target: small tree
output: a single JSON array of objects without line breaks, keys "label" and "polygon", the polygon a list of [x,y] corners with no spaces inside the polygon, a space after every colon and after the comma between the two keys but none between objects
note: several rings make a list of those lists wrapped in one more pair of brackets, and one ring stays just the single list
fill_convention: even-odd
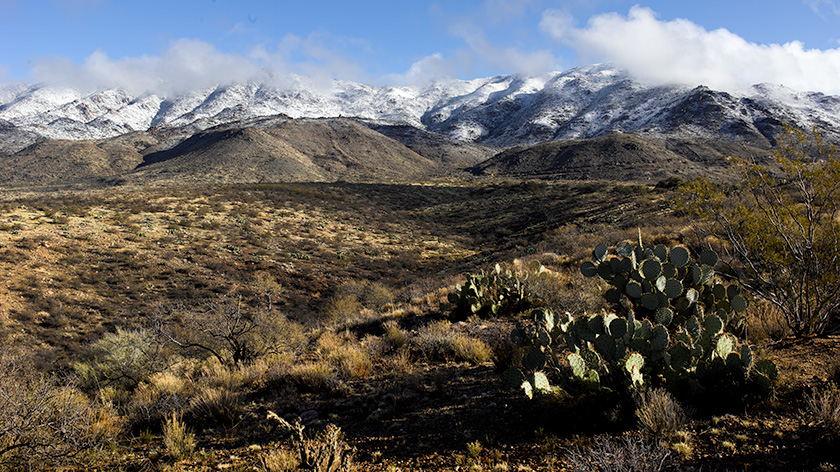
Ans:
[{"label": "small tree", "polygon": [[281,314],[244,306],[240,296],[235,301],[227,298],[205,302],[203,309],[196,310],[168,307],[157,321],[157,331],[164,338],[182,348],[204,351],[214,357],[222,364],[229,365],[248,363],[265,354],[276,353],[295,348],[302,336],[295,324],[290,322]]},{"label": "small tree", "polygon": [[816,130],[811,134],[787,126],[768,165],[731,157],[731,169],[738,182],[734,187],[725,188],[702,177],[683,187],[685,208],[701,219],[695,224],[700,234],[721,243],[725,274],[738,280],[745,288],[774,305],[783,315],[789,327],[796,336],[820,335],[840,306],[840,203],[840,161],[833,146],[826,144]]}]

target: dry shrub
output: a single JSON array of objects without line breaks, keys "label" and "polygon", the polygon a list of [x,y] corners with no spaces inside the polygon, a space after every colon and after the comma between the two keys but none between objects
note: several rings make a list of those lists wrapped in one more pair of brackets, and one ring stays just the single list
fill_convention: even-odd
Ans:
[{"label": "dry shrub", "polygon": [[480,340],[455,331],[447,321],[438,321],[430,324],[421,329],[411,341],[414,347],[421,355],[430,360],[449,361],[465,361],[476,365],[488,361],[491,355],[491,350],[485,343]]},{"label": "dry shrub", "polygon": [[831,436],[836,436],[840,435],[840,390],[834,385],[830,385],[829,387],[822,390],[815,391],[806,397],[806,407],[807,413],[813,420],[813,424],[823,432]]},{"label": "dry shrub", "polygon": [[277,415],[273,412],[269,412],[268,418],[278,422],[281,427],[293,433],[297,450],[297,458],[301,469],[317,472],[348,472],[356,470],[353,460],[353,450],[346,442],[343,433],[340,428],[332,424],[328,424],[323,430],[314,436],[308,437],[304,434],[305,426],[298,422],[293,425]]},{"label": "dry shrub", "polygon": [[682,407],[669,392],[663,389],[650,389],[642,392],[637,396],[635,413],[642,430],[656,438],[664,438],[671,437],[684,427],[687,421],[687,415]]},{"label": "dry shrub", "polygon": [[289,378],[295,385],[308,391],[317,392],[323,391],[331,388],[335,382],[335,372],[327,363],[321,362],[306,362],[308,363],[297,364],[292,367],[288,374]]},{"label": "dry shrub", "polygon": [[371,372],[372,366],[372,362],[367,351],[357,345],[354,337],[347,332],[342,336],[330,332],[326,332],[318,340],[317,344],[321,357],[331,365],[337,369],[339,376],[346,379],[353,378],[361,378],[366,376]]},{"label": "dry shrub", "polygon": [[196,446],[194,434],[189,430],[181,419],[173,412],[163,425],[163,439],[168,455],[174,459],[179,460],[189,457],[193,452]]},{"label": "dry shrub", "polygon": [[393,354],[382,359],[386,369],[394,373],[411,374],[414,370],[414,364],[410,353],[406,350],[401,350]]},{"label": "dry shrub", "polygon": [[299,437],[298,451],[300,452],[300,464],[304,469],[322,472],[343,472],[355,470],[353,463],[353,454],[350,447],[344,440],[344,434],[339,427],[333,424],[328,424],[326,428],[313,438],[305,439],[301,433]]},{"label": "dry shrub", "polygon": [[659,441],[642,437],[625,436],[622,440],[614,442],[605,437],[599,437],[588,447],[575,447],[567,450],[565,458],[568,470],[575,472],[656,472],[674,469],[675,461],[669,450],[660,445]]},{"label": "dry shrub", "polygon": [[751,342],[758,343],[764,341],[784,338],[793,334],[788,325],[782,313],[770,303],[762,300],[752,300],[744,315],[746,320],[746,333]]},{"label": "dry shrub", "polygon": [[363,305],[377,313],[381,313],[394,303],[395,298],[393,294],[393,290],[379,282],[373,282],[366,285],[361,298]]},{"label": "dry shrub", "polygon": [[266,310],[257,306],[257,301],[251,300],[250,304],[241,297],[223,296],[216,299],[207,300],[196,308],[162,305],[157,315],[158,331],[163,338],[187,351],[199,352],[215,357],[220,363],[230,365],[246,365],[265,355],[273,355],[288,351],[296,351],[302,348],[306,341],[302,326],[289,320],[282,314],[274,310]]},{"label": "dry shrub", "polygon": [[327,324],[339,323],[356,318],[361,314],[363,307],[357,296],[352,295],[342,295],[331,297],[327,302],[321,314],[320,320]]},{"label": "dry shrub", "polygon": [[215,425],[220,424],[230,428],[238,422],[243,410],[240,395],[225,388],[204,387],[190,401],[188,410],[190,418],[203,425]]},{"label": "dry shrub", "polygon": [[0,466],[3,470],[52,470],[72,459],[78,453],[93,449],[114,438],[121,428],[118,419],[108,409],[104,410],[71,385],[60,385],[55,378],[35,372],[30,363],[18,356],[2,353],[0,357],[0,370],[4,373],[0,378]]}]

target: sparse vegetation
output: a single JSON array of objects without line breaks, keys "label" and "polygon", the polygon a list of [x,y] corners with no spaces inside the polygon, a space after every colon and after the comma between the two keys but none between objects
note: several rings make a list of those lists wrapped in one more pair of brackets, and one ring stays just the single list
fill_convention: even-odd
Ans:
[{"label": "sparse vegetation", "polygon": [[[194,470],[198,468],[241,470],[350,470],[355,463],[363,470],[555,470],[575,464],[575,452],[594,451],[611,460],[629,450],[633,455],[704,470],[729,467],[779,469],[833,463],[818,450],[804,462],[796,451],[816,417],[806,409],[801,379],[833,378],[829,371],[798,375],[781,345],[749,346],[750,352],[776,361],[782,381],[774,399],[713,419],[701,411],[685,424],[670,399],[619,396],[621,381],[600,392],[583,389],[573,401],[544,398],[534,403],[499,382],[500,371],[522,363],[527,352],[509,339],[513,327],[550,308],[579,315],[617,307],[602,295],[613,285],[581,275],[580,265],[590,257],[592,240],[605,238],[610,247],[639,235],[658,246],[689,246],[686,222],[667,208],[671,190],[600,183],[470,181],[442,180],[420,184],[287,184],[111,190],[61,196],[32,194],[0,203],[0,265],[5,282],[0,288],[0,336],[11,353],[32,351],[31,362],[3,377],[1,403],[33,390],[66,400],[62,413],[75,426],[56,431],[33,426],[37,437],[51,437],[49,446],[26,449],[27,465],[102,470]],[[472,273],[495,279],[489,309],[454,316],[450,293]],[[766,318],[752,302],[744,315],[747,333],[776,329],[756,322]],[[0,454],[8,465],[20,460],[24,446]],[[3,422],[0,444],[11,444],[13,427]],[[543,427],[553,444],[537,447],[536,431]],[[291,429],[266,416],[271,410],[288,419]],[[4,418],[19,422],[18,408],[4,408]],[[647,436],[669,437],[661,445]],[[604,442],[587,435],[595,429]]]}]

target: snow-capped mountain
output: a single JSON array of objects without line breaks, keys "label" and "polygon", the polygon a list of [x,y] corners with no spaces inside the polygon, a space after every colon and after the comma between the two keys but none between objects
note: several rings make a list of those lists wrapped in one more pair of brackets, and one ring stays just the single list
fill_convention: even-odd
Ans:
[{"label": "snow-capped mountain", "polygon": [[792,90],[763,83],[743,92],[731,93],[700,87],[649,85],[632,79],[628,74],[606,63],[533,77],[511,75],[465,81],[453,79],[439,80],[425,86],[373,86],[336,80],[328,88],[296,76],[282,85],[267,83],[234,83],[166,97],[151,94],[137,95],[118,89],[85,94],[71,89],[44,86],[0,85],[0,151],[13,152],[42,138],[79,140],[108,138],[134,131],[187,127],[198,131],[226,123],[282,114],[294,118],[353,117],[380,123],[402,123],[465,141],[503,147],[557,139],[590,138],[618,132],[650,133],[693,138],[722,138],[762,146],[769,145],[784,123],[819,128],[830,138],[840,138],[840,97]]}]

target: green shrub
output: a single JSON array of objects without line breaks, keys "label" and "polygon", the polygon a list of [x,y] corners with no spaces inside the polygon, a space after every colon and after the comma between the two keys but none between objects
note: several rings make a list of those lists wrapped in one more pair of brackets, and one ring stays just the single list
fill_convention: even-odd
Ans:
[{"label": "green shrub", "polygon": [[840,159],[834,146],[824,142],[816,130],[811,134],[787,126],[785,134],[777,138],[778,147],[773,151],[771,161],[767,164],[735,158],[731,158],[731,171],[738,183],[733,187],[725,187],[702,178],[683,186],[683,209],[700,218],[695,226],[699,233],[711,240],[720,241],[727,260],[727,275],[737,279],[757,296],[773,304],[783,315],[790,329],[798,336],[818,335],[823,332],[840,308],[840,276],[840,258],[836,257],[840,249],[840,221],[836,217],[840,204]]},{"label": "green shrub", "polygon": [[82,383],[86,388],[95,389],[101,386],[114,386],[119,388],[130,389],[135,387],[141,382],[145,381],[153,374],[162,370],[165,362],[161,343],[153,334],[145,330],[125,330],[119,327],[115,333],[107,333],[90,347],[87,354],[89,361],[76,363],[73,366]]}]

